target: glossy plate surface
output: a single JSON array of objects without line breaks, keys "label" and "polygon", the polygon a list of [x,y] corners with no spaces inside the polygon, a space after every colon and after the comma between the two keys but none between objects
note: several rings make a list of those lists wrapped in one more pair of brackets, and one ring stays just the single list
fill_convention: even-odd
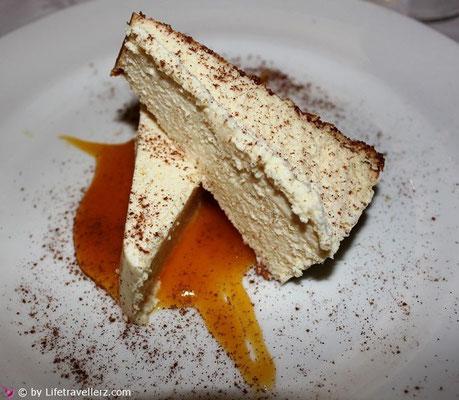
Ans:
[{"label": "glossy plate surface", "polygon": [[123,37],[123,30],[132,10],[140,10],[193,36],[215,50],[253,65],[263,59],[302,82],[312,82],[313,96],[330,102],[330,108],[313,102],[324,117],[352,137],[368,141],[386,154],[386,168],[373,203],[334,261],[312,269],[302,278],[282,286],[250,276],[246,284],[277,367],[277,388],[266,396],[296,398],[384,399],[416,396],[420,398],[452,398],[459,392],[458,299],[459,209],[458,153],[459,149],[459,45],[418,23],[365,2],[287,1],[196,1],[99,1],[73,7],[27,26],[0,39],[1,120],[0,173],[0,279],[2,311],[0,318],[0,384],[16,388],[72,388],[131,389],[135,398],[179,396],[242,396],[245,386],[237,370],[207,332],[196,313],[161,312],[153,315],[148,329],[126,327],[115,304],[75,270],[71,230],[75,208],[90,179],[93,160],[57,138],[63,133],[91,140],[117,142],[128,139],[135,130],[120,113],[133,98],[123,79],[108,77]]}]

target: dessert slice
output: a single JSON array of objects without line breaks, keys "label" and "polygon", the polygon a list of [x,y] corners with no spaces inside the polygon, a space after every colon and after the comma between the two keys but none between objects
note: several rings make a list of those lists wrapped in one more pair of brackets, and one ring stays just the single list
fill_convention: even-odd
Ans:
[{"label": "dessert slice", "polygon": [[191,214],[200,182],[199,174],[193,163],[171,142],[149,114],[145,110],[141,110],[137,136],[135,166],[126,222],[120,269],[120,301],[123,311],[129,319],[137,323],[147,323],[149,314],[155,306],[155,281],[164,259],[168,254],[173,242],[173,238]]},{"label": "dessert slice", "polygon": [[348,235],[373,196],[373,187],[377,182],[384,163],[383,156],[364,143],[348,139],[332,125],[321,121],[317,116],[301,112],[292,102],[280,99],[264,86],[229,63],[216,53],[187,36],[173,30],[170,26],[134,13],[131,19],[124,42],[112,73],[123,74],[140,100],[155,117],[158,124],[175,144],[182,149],[201,174],[203,187],[210,191],[249,246],[255,251],[258,262],[264,265],[275,278],[283,282],[294,276],[300,276],[304,269],[334,255],[342,239]]}]

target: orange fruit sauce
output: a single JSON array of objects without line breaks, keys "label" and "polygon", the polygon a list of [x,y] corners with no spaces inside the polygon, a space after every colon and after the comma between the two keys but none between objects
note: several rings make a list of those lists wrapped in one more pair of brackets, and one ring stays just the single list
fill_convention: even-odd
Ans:
[{"label": "orange fruit sauce", "polygon": [[[204,192],[191,219],[183,229],[165,263],[159,277],[161,284],[158,292],[159,308],[193,307],[199,312],[210,332],[234,362],[246,382],[257,389],[268,389],[273,386],[275,378],[275,366],[267,348],[251,302],[242,284],[243,277],[256,261],[252,250],[244,244],[241,237],[210,194]],[[82,271],[116,300],[119,296],[118,272],[135,157],[135,140],[120,144],[105,144],[89,142],[68,136],[62,136],[65,141],[96,158],[96,167],[94,177],[77,210],[73,231],[77,261]]]}]

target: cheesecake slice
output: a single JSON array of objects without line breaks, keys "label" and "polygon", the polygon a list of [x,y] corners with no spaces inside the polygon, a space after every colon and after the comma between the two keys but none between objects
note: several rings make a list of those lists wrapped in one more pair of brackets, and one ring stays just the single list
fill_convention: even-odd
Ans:
[{"label": "cheesecake slice", "polygon": [[172,246],[173,240],[193,211],[200,185],[200,176],[193,162],[189,161],[183,152],[176,147],[158,126],[154,119],[145,110],[141,110],[136,142],[136,155],[132,186],[127,214],[120,269],[120,303],[125,314],[131,321],[142,324],[147,323],[149,314],[155,306],[156,277]]},{"label": "cheesecake slice", "polygon": [[348,235],[373,197],[373,186],[377,183],[385,161],[374,148],[362,142],[350,140],[329,123],[322,122],[317,116],[301,112],[290,100],[282,100],[257,81],[203,45],[165,24],[133,13],[124,42],[112,73],[124,75],[133,90],[171,141],[183,151],[202,177],[202,186],[211,192],[245,241],[255,252],[259,263],[266,267],[273,277],[282,282],[301,275],[305,269],[334,255],[342,239]]}]

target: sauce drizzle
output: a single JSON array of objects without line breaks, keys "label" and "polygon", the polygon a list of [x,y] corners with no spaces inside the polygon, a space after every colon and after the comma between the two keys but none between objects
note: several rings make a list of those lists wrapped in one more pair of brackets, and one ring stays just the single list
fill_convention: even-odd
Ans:
[{"label": "sauce drizzle", "polygon": [[[193,307],[198,310],[210,332],[233,360],[247,383],[258,389],[267,389],[273,386],[275,378],[275,366],[267,348],[251,302],[242,284],[243,278],[251,266],[255,265],[255,257],[251,249],[243,243],[241,236],[232,225],[211,195],[206,193],[202,197],[191,219],[183,229],[164,265],[159,277],[161,284],[158,292],[159,308]],[[94,177],[78,208],[74,224],[74,239],[77,261],[84,273],[118,301],[119,287],[117,270],[121,254],[125,223],[134,166],[135,152],[135,140],[120,144],[105,144],[89,142],[63,135],[64,140],[96,158],[96,168]]]},{"label": "sauce drizzle", "polygon": [[272,359],[265,345],[262,332],[256,318],[252,303],[242,284],[242,280],[248,269],[256,263],[253,251],[243,243],[241,236],[228,220],[224,213],[210,194],[205,194],[192,219],[183,230],[159,276],[160,284],[157,296],[160,308],[193,307],[198,310],[210,332],[234,361],[246,381],[253,386],[262,389],[271,387],[274,381],[275,367]]},{"label": "sauce drizzle", "polygon": [[121,144],[104,144],[85,141],[69,136],[61,136],[64,140],[95,158],[96,166],[93,179],[79,205],[74,222],[73,237],[77,261],[82,271],[107,292],[117,301],[119,296],[119,278],[117,271],[121,255],[125,224],[134,166],[135,152],[135,144],[134,140]]}]

